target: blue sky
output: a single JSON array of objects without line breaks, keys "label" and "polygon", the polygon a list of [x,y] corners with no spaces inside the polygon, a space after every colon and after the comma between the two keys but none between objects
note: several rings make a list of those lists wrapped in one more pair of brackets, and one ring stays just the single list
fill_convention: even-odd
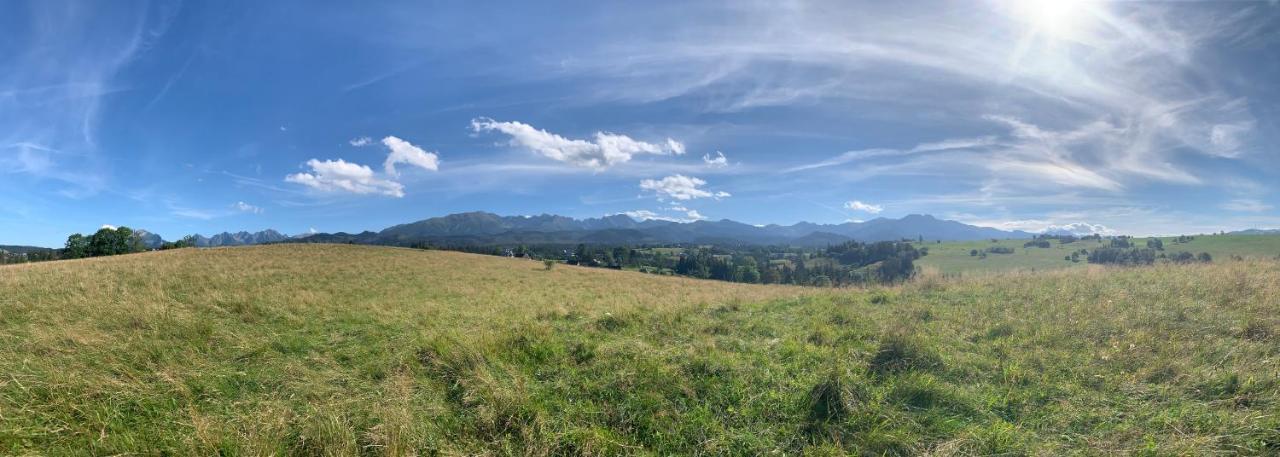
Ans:
[{"label": "blue sky", "polygon": [[1035,231],[1057,226],[1131,234],[1174,234],[1279,226],[1280,8],[1275,2],[1159,3],[1050,3],[1030,1],[914,2],[419,2],[71,2],[41,0],[0,2],[0,212],[0,244],[60,245],[68,233],[93,231],[103,224],[138,226],[175,240],[185,234],[273,228],[288,233],[367,230],[465,210],[592,217],[618,213],[682,220],[728,218],[749,223],[838,222],[924,213],[986,226]]}]

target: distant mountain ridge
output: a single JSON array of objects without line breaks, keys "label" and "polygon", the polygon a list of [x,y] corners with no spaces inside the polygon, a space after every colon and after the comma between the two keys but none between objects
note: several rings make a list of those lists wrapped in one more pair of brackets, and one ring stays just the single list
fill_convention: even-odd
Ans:
[{"label": "distant mountain ridge", "polygon": [[290,238],[272,229],[262,231],[256,232],[241,231],[236,233],[224,232],[208,237],[201,235],[194,235],[196,247],[215,247],[230,246],[251,245],[282,242]]},{"label": "distant mountain ridge", "polygon": [[864,222],[849,222],[841,224],[819,224],[803,222],[787,226],[777,225],[756,226],[730,220],[683,222],[652,220],[639,221],[622,214],[596,218],[576,219],[559,215],[503,216],[486,212],[468,212],[447,215],[389,227],[379,232],[365,232],[358,234],[316,234],[287,240],[297,242],[345,242],[371,244],[408,245],[418,243],[453,244],[564,244],[583,243],[606,244],[710,243],[753,244],[787,244],[799,246],[823,246],[853,240],[866,242],[915,239],[959,241],[995,238],[1032,238],[1032,233],[973,226],[954,221],[941,220],[928,215],[909,215],[899,219],[879,218]]},{"label": "distant mountain ridge", "polygon": [[[848,222],[840,224],[822,224],[803,222],[790,225],[774,224],[759,226],[729,220],[682,222],[655,220],[637,220],[623,214],[581,219],[547,214],[532,216],[505,216],[479,211],[445,215],[389,227],[377,232],[345,233],[311,233],[291,237],[271,229],[255,232],[225,232],[209,236],[193,235],[196,247],[217,247],[289,242],[378,244],[406,246],[423,243],[443,245],[528,244],[672,244],[676,243],[785,245],[801,247],[821,247],[853,240],[867,242],[913,239],[959,241],[1035,237],[1032,233],[975,226],[925,215],[912,214],[898,219],[878,218],[863,222]],[[134,233],[148,249],[159,249],[166,241],[158,235],[139,228]],[[1262,231],[1256,229],[1237,233],[1280,233],[1280,230]],[[5,248],[28,248],[32,247],[8,246]]]},{"label": "distant mountain ridge", "polygon": [[1280,229],[1258,229],[1250,229],[1231,232],[1228,234],[1239,235],[1276,235],[1280,234]]}]

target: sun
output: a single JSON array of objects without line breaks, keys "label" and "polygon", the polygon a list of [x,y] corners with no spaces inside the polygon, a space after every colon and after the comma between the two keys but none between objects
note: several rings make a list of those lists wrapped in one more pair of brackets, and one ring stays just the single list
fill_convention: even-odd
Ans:
[{"label": "sun", "polygon": [[1087,24],[1093,2],[1077,0],[1014,0],[1010,5],[1014,17],[1025,23],[1037,33],[1049,37],[1063,39],[1074,38]]}]

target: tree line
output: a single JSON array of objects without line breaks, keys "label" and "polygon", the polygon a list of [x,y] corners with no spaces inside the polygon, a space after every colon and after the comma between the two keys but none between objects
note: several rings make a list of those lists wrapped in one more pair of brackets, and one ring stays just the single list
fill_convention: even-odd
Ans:
[{"label": "tree line", "polygon": [[680,244],[632,246],[620,245],[564,244],[501,246],[487,246],[420,243],[410,246],[422,249],[439,249],[542,260],[551,260],[557,263],[615,269],[627,269],[650,273],[746,283],[827,286],[900,282],[912,277],[916,270],[914,261],[928,253],[928,247],[916,248],[910,241],[866,243],[852,241],[817,249],[786,246],[735,245],[686,245]]}]

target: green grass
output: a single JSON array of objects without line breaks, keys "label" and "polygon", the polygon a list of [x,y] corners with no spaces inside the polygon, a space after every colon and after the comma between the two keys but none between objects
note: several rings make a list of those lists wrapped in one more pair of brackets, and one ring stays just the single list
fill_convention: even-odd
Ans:
[{"label": "green grass", "polygon": [[[1018,271],[1038,271],[1087,267],[1087,260],[1082,256],[1077,264],[1063,259],[1079,249],[1093,250],[1098,247],[1108,246],[1108,240],[1101,243],[1092,240],[1063,244],[1051,239],[1051,248],[1024,248],[1025,240],[983,240],[963,242],[928,242],[915,244],[929,249],[929,255],[917,261],[917,265],[948,275],[977,275]],[[1182,244],[1173,243],[1174,237],[1162,238],[1166,253],[1186,251],[1194,253],[1208,252],[1216,259],[1225,260],[1233,256],[1253,258],[1273,259],[1280,255],[1280,235],[1205,235],[1196,237],[1191,242]],[[970,256],[971,249],[980,251],[997,246],[1013,248],[1015,252],[1011,254],[988,254],[986,258]],[[1138,246],[1145,247],[1146,238],[1134,238]]]},{"label": "green grass", "polygon": [[791,454],[931,455],[1274,454],[1280,449],[1280,313],[1280,262],[1259,260],[1133,269],[1101,268],[943,280],[931,275],[901,287],[867,290],[828,290],[731,284],[562,265],[546,272],[538,262],[454,253],[357,246],[289,245],[166,252],[0,268],[0,429],[0,454],[79,455],[377,455],[450,454],[588,455]]}]

